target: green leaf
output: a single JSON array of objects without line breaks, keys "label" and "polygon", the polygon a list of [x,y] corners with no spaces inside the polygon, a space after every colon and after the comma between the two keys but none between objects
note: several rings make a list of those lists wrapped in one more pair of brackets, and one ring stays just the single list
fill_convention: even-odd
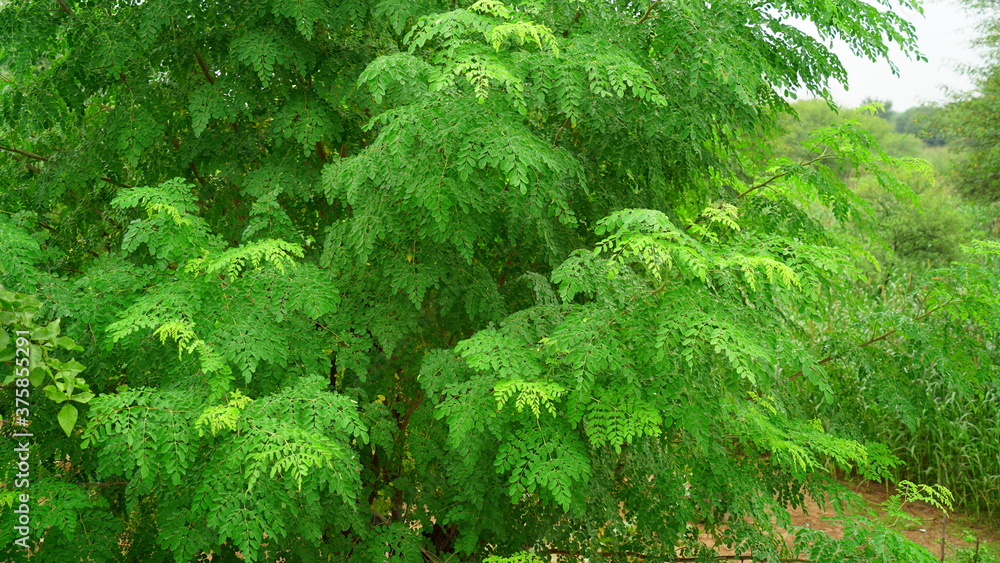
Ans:
[{"label": "green leaf", "polygon": [[71,436],[71,432],[77,421],[78,417],[78,411],[76,407],[70,404],[67,404],[62,407],[57,416],[58,421],[61,427],[67,436]]},{"label": "green leaf", "polygon": [[48,385],[43,388],[43,390],[48,398],[57,403],[65,402],[69,398],[65,390],[60,388],[60,383],[55,385]]}]

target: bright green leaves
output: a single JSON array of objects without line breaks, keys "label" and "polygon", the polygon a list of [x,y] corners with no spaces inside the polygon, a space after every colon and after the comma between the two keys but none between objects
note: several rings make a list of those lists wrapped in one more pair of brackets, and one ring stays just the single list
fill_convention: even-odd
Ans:
[{"label": "bright green leaves", "polygon": [[422,538],[418,530],[414,530],[405,524],[396,522],[397,523],[384,523],[373,528],[366,538],[367,548],[364,553],[365,560],[374,561],[383,561],[387,563],[423,563],[424,557],[421,544]]},{"label": "bright green leaves", "polygon": [[284,17],[293,21],[296,29],[306,40],[311,40],[316,30],[317,24],[331,25],[328,6],[319,0],[274,0],[270,2],[274,15]]},{"label": "bright green leaves", "polygon": [[189,261],[185,267],[186,271],[198,274],[203,273],[208,275],[223,274],[231,279],[238,277],[246,268],[260,269],[264,263],[275,268],[282,274],[286,274],[286,269],[295,266],[295,258],[303,258],[303,249],[298,245],[280,240],[263,240],[226,250],[217,256],[209,255]]},{"label": "bright green leaves", "polygon": [[69,436],[78,419],[79,412],[75,406],[67,403],[60,410],[57,416],[58,423],[67,436]]},{"label": "bright green leaves", "polygon": [[[500,51],[502,46],[512,43],[519,47],[531,42],[540,50],[548,50],[558,55],[557,40],[547,27],[526,21],[518,21],[516,22],[504,23],[497,25],[487,33],[486,38],[496,51]],[[477,5],[483,2],[479,2],[470,9],[475,9]]]},{"label": "bright green leaves", "polygon": [[[702,244],[683,230],[676,227],[663,213],[647,210],[624,210],[602,220],[597,227],[598,234],[607,233],[611,235],[598,245],[597,250],[610,253],[615,264],[610,273],[615,275],[623,265],[636,262],[642,265],[648,274],[664,289],[673,280],[680,281],[686,278],[695,278],[706,283],[710,279],[731,278],[731,273],[738,273],[749,291],[759,291],[765,282],[772,287],[790,289],[801,287],[799,276],[784,260],[791,248],[780,249],[781,255],[749,254],[755,246],[759,249],[780,250],[769,245],[762,247],[753,243],[745,248],[739,238],[730,237],[731,244],[718,244],[715,249]],[[711,223],[717,223],[734,230],[740,230],[734,219],[735,207],[727,211],[711,211],[703,215]],[[718,242],[718,237],[703,227],[694,231],[711,241]],[[788,240],[786,244],[791,245],[794,241]]]},{"label": "bright green leaves", "polygon": [[441,41],[446,53],[453,54],[469,35],[479,35],[482,39],[492,28],[494,24],[494,19],[467,10],[459,9],[444,13],[422,18],[404,39],[409,44],[411,53],[431,41],[437,39]]},{"label": "bright green leaves", "polygon": [[206,426],[214,436],[223,430],[235,431],[241,412],[253,400],[236,390],[232,393],[228,402],[224,405],[214,405],[207,408],[194,422],[200,436],[204,435]]},{"label": "bright green leaves", "polygon": [[[764,172],[740,151],[740,135],[766,133],[784,102],[776,93],[802,81],[818,92],[842,70],[828,49],[780,20],[797,13],[878,52],[891,40],[912,47],[907,28],[882,35],[895,19],[858,1],[754,5],[745,2],[543,3],[468,2],[461,10],[441,2],[266,0],[242,10],[220,0],[67,3],[70,13],[36,0],[0,7],[2,89],[0,257],[4,285],[40,295],[84,351],[46,327],[54,346],[80,353],[96,396],[85,411],[87,456],[71,449],[43,453],[108,486],[56,497],[74,508],[40,533],[38,558],[58,560],[94,552],[65,550],[96,540],[58,535],[78,523],[118,540],[125,559],[186,560],[236,551],[247,560],[416,561],[550,549],[593,560],[611,550],[668,558],[689,521],[738,522],[720,540],[765,546],[772,516],[823,477],[817,458],[876,469],[877,449],[833,439],[798,418],[791,391],[841,392],[830,383],[833,365],[815,362],[857,344],[854,332],[835,342],[812,340],[829,312],[845,305],[835,293],[861,277],[852,250],[814,216],[824,207],[849,224],[863,208],[821,162],[781,163]],[[88,397],[75,363],[29,374],[60,407]],[[894,165],[849,130],[815,140],[846,160],[890,172]],[[884,315],[865,320],[877,328],[914,316]],[[957,279],[937,286],[931,302],[960,286]],[[48,482],[77,482],[68,470]],[[899,333],[925,337],[912,322]],[[56,419],[70,425],[72,409]]]},{"label": "bright green leaves", "polygon": [[553,400],[564,394],[566,390],[558,384],[547,382],[538,382],[519,380],[504,380],[498,382],[494,388],[498,409],[502,409],[512,397],[516,395],[515,407],[519,412],[527,408],[538,418],[543,407],[550,415],[555,416],[556,412],[553,404]]},{"label": "bright green leaves", "polygon": [[52,355],[61,350],[80,352],[84,350],[70,337],[60,334],[60,319],[53,320],[45,326],[36,326],[34,319],[42,304],[32,296],[4,290],[0,285],[0,361],[12,362],[15,368],[3,381],[3,385],[18,389],[17,408],[14,423],[29,421],[30,403],[24,398],[29,386],[39,388],[52,403],[63,404],[55,418],[68,437],[77,422],[79,411],[73,403],[88,404],[95,396],[88,384],[80,375],[86,367],[75,360],[62,361]]},{"label": "bright green leaves", "polygon": [[[125,208],[144,205],[149,219],[135,221],[125,236],[126,251],[134,251],[140,242],[146,242],[153,257],[186,259],[181,269],[176,263],[169,264],[155,287],[132,303],[119,318],[107,327],[111,343],[126,341],[149,330],[164,344],[168,339],[177,342],[179,359],[186,353],[197,352],[201,372],[208,375],[213,398],[230,390],[231,365],[238,369],[248,383],[262,365],[285,368],[293,358],[302,359],[298,352],[290,354],[286,331],[291,327],[313,327],[309,321],[334,312],[339,301],[338,290],[316,267],[299,264],[305,253],[300,245],[277,239],[258,240],[224,250],[194,212],[189,186],[176,179],[154,188],[136,188],[117,198],[113,204]],[[320,369],[317,363],[322,355],[318,349],[307,353],[309,369]],[[212,301],[228,305],[206,318],[202,312]],[[262,292],[269,297],[253,299],[254,292]],[[172,233],[173,239],[153,235]]]},{"label": "bright green leaves", "polygon": [[628,389],[603,388],[597,390],[586,420],[586,431],[591,444],[595,447],[610,445],[620,454],[623,445],[630,444],[637,438],[659,436],[662,432],[663,419],[658,411],[650,404],[642,400],[635,400],[627,395]]},{"label": "bright green leaves", "polygon": [[[224,405],[204,405],[192,390],[177,392],[153,392],[149,389],[123,390],[95,401],[85,436],[104,463],[105,474],[122,474],[131,480],[130,493],[156,493],[157,503],[189,518],[191,523],[250,550],[258,549],[263,532],[279,540],[289,534],[287,520],[282,517],[281,506],[314,525],[321,506],[337,505],[346,515],[352,512],[360,467],[349,443],[353,440],[367,441],[367,431],[352,400],[328,391],[322,378],[304,378],[294,381],[284,392],[253,400],[234,391]],[[165,533],[160,540],[179,554],[185,547],[173,544]],[[208,458],[195,458],[196,451],[208,452]],[[200,508],[203,502],[211,509],[206,513]]]},{"label": "bright green leaves", "polygon": [[43,257],[42,247],[38,239],[30,233],[29,225],[33,217],[28,213],[19,213],[9,217],[0,214],[0,280],[9,285],[24,282],[34,283],[45,277],[36,266]]},{"label": "bright green leaves", "polygon": [[[898,461],[860,443],[827,434],[810,423],[799,422],[780,401],[759,399],[762,390],[788,400],[785,387],[791,371],[808,371],[807,384],[831,397],[832,388],[802,330],[802,312],[819,292],[838,287],[859,275],[850,252],[756,231],[755,217],[741,217],[737,205],[723,203],[711,206],[683,228],[663,211],[625,208],[597,222],[595,231],[604,237],[593,251],[577,250],[551,273],[563,305],[543,304],[510,316],[496,328],[485,328],[453,348],[465,366],[434,360],[437,371],[422,381],[428,391],[442,398],[436,413],[449,424],[449,444],[463,455],[486,456],[495,451],[494,464],[508,479],[513,501],[532,499],[553,499],[566,510],[587,487],[590,471],[575,462],[574,452],[583,446],[591,459],[625,455],[626,447],[662,448],[665,440],[691,440],[696,458],[722,446],[722,435],[771,459],[756,470],[790,475],[801,482],[824,469],[821,460],[828,457],[847,470],[855,468],[867,475],[883,475]],[[460,442],[486,440],[486,445],[473,449],[459,448]],[[548,467],[554,478],[538,482],[538,467]],[[783,192],[760,191],[761,197],[779,198]],[[833,207],[838,199],[821,200]]]},{"label": "bright green leaves", "polygon": [[[150,331],[164,342],[168,339],[176,341],[180,352],[197,352],[201,371],[212,376],[213,393],[221,393],[229,389],[230,366],[236,367],[248,383],[262,368],[271,377],[279,377],[293,359],[302,362],[297,369],[321,369],[322,350],[305,346],[316,338],[314,320],[335,311],[339,302],[338,290],[324,273],[310,266],[295,266],[284,273],[251,269],[225,282],[210,277],[182,275],[175,281],[163,283],[130,306],[119,320],[107,327],[111,342],[136,344],[140,335]],[[289,331],[305,332],[299,340],[304,347],[290,346]],[[220,264],[218,272],[230,271],[233,264],[222,257],[214,264]],[[253,253],[245,252],[230,256],[253,263]],[[213,303],[222,304],[222,308],[207,316],[202,312]],[[248,296],[261,294],[267,297],[253,299]],[[288,259],[282,250],[278,258]]]},{"label": "bright green leaves", "polygon": [[189,101],[189,108],[193,133],[200,137],[213,121],[223,121],[227,126],[236,121],[237,117],[247,114],[249,109],[245,105],[245,100],[249,98],[247,92],[235,84],[225,78],[221,78],[214,83],[204,84],[192,92]]},{"label": "bright green leaves", "polygon": [[566,511],[573,506],[574,497],[579,495],[579,485],[586,482],[591,472],[590,460],[585,447],[579,439],[558,423],[548,423],[545,428],[525,426],[519,434],[520,440],[504,442],[497,451],[495,463],[497,470],[510,475],[508,493],[514,503],[522,499],[528,500],[533,493],[545,493]]},{"label": "bright green leaves", "polygon": [[[455,351],[463,357],[468,365],[474,369],[494,371],[502,378],[513,380],[518,377],[534,378],[540,375],[543,368],[534,351],[524,346],[523,337],[510,331],[497,331],[491,327],[479,332],[479,337],[461,342],[455,347]],[[503,396],[518,391],[518,385],[513,381],[507,381],[508,391],[504,392],[498,389],[497,401],[501,404],[507,400]],[[547,393],[558,395],[561,391],[557,388],[548,388]],[[546,393],[545,388],[539,388],[532,393]]]},{"label": "bright green leaves", "polygon": [[204,248],[216,248],[219,243],[209,232],[206,222],[194,214],[195,200],[191,185],[180,178],[174,178],[154,187],[138,187],[124,192],[111,203],[116,207],[124,209],[144,206],[147,216],[145,220],[136,219],[129,226],[122,240],[122,248],[125,253],[133,253],[144,243],[150,254],[164,263],[193,258]]},{"label": "bright green leaves", "polygon": [[[599,96],[623,98],[629,93],[643,102],[666,107],[668,102],[654,76],[635,59],[608,41],[584,36],[569,44],[567,55],[562,57],[559,40],[547,26],[518,18],[522,10],[515,12],[503,3],[491,0],[477,2],[467,11],[461,9],[422,18],[405,39],[413,54],[426,45],[440,46],[431,61],[440,67],[441,76],[464,77],[473,88],[474,95],[482,102],[493,89],[501,92],[523,116],[527,114],[529,105],[547,104],[553,90],[557,90],[556,103],[560,105],[560,112],[575,118],[578,114],[582,87]],[[524,50],[529,45],[535,46],[537,53],[529,53]],[[577,99],[566,106],[566,100],[571,97]],[[587,52],[586,58],[576,55]]]},{"label": "bright green leaves", "polygon": [[598,40],[584,45],[576,44],[571,49],[581,51],[585,50],[598,55],[595,59],[583,65],[582,70],[587,74],[589,92],[601,97],[614,97],[623,98],[630,94],[641,101],[657,106],[668,106],[669,102],[654,77],[647,69],[615,47],[610,41]]},{"label": "bright green leaves", "polygon": [[334,469],[333,459],[340,461],[346,457],[347,451],[339,444],[320,435],[304,434],[290,431],[281,436],[262,437],[263,444],[250,460],[252,464],[248,481],[248,490],[252,490],[259,476],[266,474],[273,479],[278,475],[287,476],[294,480],[298,489],[301,490],[303,478],[317,470]]},{"label": "bright green leaves", "polygon": [[598,247],[599,251],[610,252],[614,257],[614,264],[628,263],[634,260],[640,262],[655,280],[664,280],[669,277],[675,262],[683,268],[683,275],[691,275],[705,281],[713,261],[707,249],[674,225],[663,213],[647,210],[625,210],[601,220],[596,227],[597,234],[611,234]]},{"label": "bright green leaves", "polygon": [[410,105],[384,113],[377,119],[384,124],[376,141],[358,155],[329,164],[324,168],[322,184],[329,202],[349,206],[351,215],[329,228],[323,254],[339,267],[370,266],[395,290],[408,297],[416,307],[432,288],[459,271],[464,285],[478,294],[469,311],[496,310],[497,297],[487,288],[489,272],[475,263],[487,257],[476,255],[501,229],[508,238],[541,247],[546,255],[558,255],[576,221],[570,206],[581,191],[582,167],[569,153],[551,146],[525,126],[504,117],[512,115],[493,99],[482,105],[470,100],[441,95],[422,98]]}]

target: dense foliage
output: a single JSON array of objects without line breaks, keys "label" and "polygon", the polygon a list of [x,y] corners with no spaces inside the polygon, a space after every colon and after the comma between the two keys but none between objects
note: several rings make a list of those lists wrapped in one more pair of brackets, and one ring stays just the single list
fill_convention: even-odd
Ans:
[{"label": "dense foliage", "polygon": [[[768,158],[754,139],[772,133],[786,94],[802,84],[819,94],[845,71],[823,42],[837,37],[868,58],[884,58],[893,44],[916,56],[911,27],[884,2],[544,2],[459,4],[384,0],[156,1],[30,0],[0,5],[0,280],[4,310],[43,327],[35,386],[72,381],[80,419],[60,415],[68,398],[38,389],[33,399],[32,561],[282,560],[309,561],[536,560],[537,555],[625,560],[647,557],[713,560],[721,543],[761,560],[930,562],[931,555],[871,518],[845,518],[844,540],[801,527],[787,546],[775,532],[807,495],[833,504],[851,497],[830,475],[831,466],[882,479],[899,463],[858,415],[875,399],[905,406],[911,364],[949,374],[973,389],[994,378],[992,345],[973,360],[954,351],[994,339],[997,281],[979,261],[935,272],[909,285],[906,297],[872,312],[865,297],[865,242],[880,235],[873,206],[846,185],[845,171],[864,169],[873,190],[908,203],[926,168],[883,151],[855,120],[826,125],[806,138],[802,159]],[[23,560],[29,553],[14,543],[14,515],[5,511],[0,531],[6,560]],[[13,506],[14,445],[3,450],[3,502]],[[820,41],[785,22],[791,16],[815,23]],[[938,489],[911,488],[913,494],[946,502]],[[998,250],[985,242],[971,249],[985,256]]]}]

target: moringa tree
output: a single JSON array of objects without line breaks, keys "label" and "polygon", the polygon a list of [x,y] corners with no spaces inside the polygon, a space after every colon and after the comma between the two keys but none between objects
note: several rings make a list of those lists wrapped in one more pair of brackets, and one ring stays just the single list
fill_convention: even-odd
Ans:
[{"label": "moringa tree", "polygon": [[[845,71],[824,43],[838,38],[869,59],[884,58],[892,45],[917,57],[912,27],[885,1],[547,1],[458,3],[384,0],[152,0],[24,0],[0,6],[0,209],[0,283],[45,303],[38,319],[60,319],[68,348],[37,368],[75,358],[95,398],[34,395],[31,560],[455,561],[506,558],[714,560],[713,542],[767,561],[922,561],[931,556],[873,520],[849,519],[843,541],[801,528],[788,546],[775,533],[807,495],[832,502],[846,495],[827,470],[831,465],[882,478],[896,462],[884,446],[832,431],[796,407],[802,395],[837,401],[833,367],[862,354],[878,354],[871,322],[844,327],[833,338],[816,335],[833,310],[851,309],[859,243],[835,227],[866,220],[865,204],[817,161],[833,158],[870,169],[885,190],[904,197],[909,190],[889,172],[897,164],[848,122],[818,132],[804,161],[767,161],[751,140],[768,134],[800,84],[820,95]],[[30,554],[12,541],[14,515],[4,510],[4,556],[13,562]],[[931,296],[910,319],[948,304],[957,286]],[[8,484],[18,462],[12,447],[2,451]],[[791,17],[815,23],[816,38],[787,23]],[[905,324],[906,310],[877,328]],[[3,302],[13,315],[28,296]]]}]

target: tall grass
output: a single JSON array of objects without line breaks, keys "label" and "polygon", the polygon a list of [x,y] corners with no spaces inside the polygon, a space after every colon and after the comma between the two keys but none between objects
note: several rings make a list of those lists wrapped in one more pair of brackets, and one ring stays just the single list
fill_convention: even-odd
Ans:
[{"label": "tall grass", "polygon": [[880,413],[882,431],[877,437],[892,448],[893,452],[904,461],[898,478],[927,483],[937,483],[948,487],[955,495],[957,504],[970,513],[994,521],[1000,517],[1000,388],[995,384],[987,384],[981,393],[973,393],[952,387],[943,378],[914,380],[916,412],[912,419],[888,410]]},{"label": "tall grass", "polygon": [[[1000,378],[996,375],[1000,362],[1000,338],[979,332],[975,338],[961,319],[929,318],[912,332],[919,342],[909,343],[907,338],[898,338],[885,343],[880,350],[871,350],[866,358],[859,356],[834,372],[834,384],[847,400],[839,405],[814,404],[815,411],[843,431],[854,432],[856,437],[886,444],[903,463],[896,471],[895,477],[925,484],[942,484],[955,494],[956,507],[974,516],[1000,522]],[[868,313],[877,315],[880,309],[911,310],[914,318],[922,308],[913,299],[913,287],[919,285],[913,277],[897,275],[894,280],[869,289],[872,306]],[[887,376],[895,384],[875,386]]]}]

